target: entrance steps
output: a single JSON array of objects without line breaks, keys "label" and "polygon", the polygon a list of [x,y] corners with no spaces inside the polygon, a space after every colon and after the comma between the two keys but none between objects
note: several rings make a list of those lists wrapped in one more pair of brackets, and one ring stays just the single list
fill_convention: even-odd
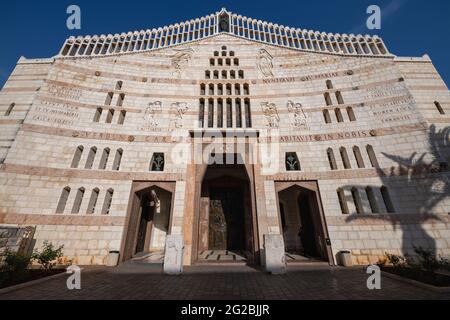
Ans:
[{"label": "entrance steps", "polygon": [[146,253],[141,253],[134,256],[130,261],[131,263],[144,264],[162,264],[164,261],[164,252],[160,251],[156,252]]},{"label": "entrance steps", "polygon": [[219,266],[228,265],[236,265],[243,266],[247,265],[247,260],[244,255],[240,252],[236,252],[227,250],[206,250],[201,252],[200,252],[198,261],[194,264],[197,265]]},{"label": "entrance steps", "polygon": [[329,266],[328,262],[323,261],[301,255],[299,254],[286,252],[286,263],[289,265],[297,266],[314,267],[324,267]]}]

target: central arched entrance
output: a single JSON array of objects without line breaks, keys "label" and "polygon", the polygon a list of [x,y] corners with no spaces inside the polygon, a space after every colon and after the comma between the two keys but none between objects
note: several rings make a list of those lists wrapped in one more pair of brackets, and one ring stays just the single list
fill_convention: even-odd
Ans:
[{"label": "central arched entrance", "polygon": [[255,247],[253,219],[250,182],[245,165],[218,165],[214,164],[207,167],[201,187],[198,234],[197,262],[206,263],[240,263],[253,264],[255,259]]}]

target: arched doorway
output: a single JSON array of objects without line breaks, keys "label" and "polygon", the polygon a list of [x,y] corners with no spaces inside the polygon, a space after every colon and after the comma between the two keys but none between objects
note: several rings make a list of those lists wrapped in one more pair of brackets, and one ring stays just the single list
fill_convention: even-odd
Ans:
[{"label": "arched doorway", "polygon": [[315,182],[302,182],[298,183],[279,183],[277,186],[280,217],[283,236],[285,244],[287,262],[325,261],[332,262],[331,247],[329,243],[328,234],[325,221],[321,207],[317,186]]},{"label": "arched doorway", "polygon": [[173,203],[173,185],[170,183],[159,183],[142,182],[133,184],[131,199],[125,227],[125,235],[122,242],[122,262],[133,258],[151,263],[163,263],[166,238],[170,231]]}]

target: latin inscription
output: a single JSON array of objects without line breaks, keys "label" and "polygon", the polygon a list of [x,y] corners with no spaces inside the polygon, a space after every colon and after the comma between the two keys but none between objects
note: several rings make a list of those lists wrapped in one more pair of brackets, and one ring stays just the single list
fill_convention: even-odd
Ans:
[{"label": "latin inscription", "polygon": [[32,116],[32,120],[42,122],[60,125],[66,125],[70,126],[75,124],[75,123],[79,117],[78,107],[65,104],[52,102],[43,100],[41,104],[34,106],[34,115]]},{"label": "latin inscription", "polygon": [[82,95],[82,91],[80,89],[76,89],[58,85],[54,84],[49,84],[48,89],[49,93],[56,97],[66,99],[74,100],[78,100],[80,99]]}]

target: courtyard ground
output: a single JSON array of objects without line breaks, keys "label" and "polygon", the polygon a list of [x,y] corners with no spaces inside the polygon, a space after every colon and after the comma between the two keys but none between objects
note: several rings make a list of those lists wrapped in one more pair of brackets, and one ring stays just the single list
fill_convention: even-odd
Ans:
[{"label": "courtyard ground", "polygon": [[105,267],[92,267],[83,269],[81,276],[82,289],[70,291],[66,286],[67,275],[0,295],[0,300],[34,299],[41,300],[93,300],[116,299],[159,300],[163,299],[176,300],[272,300],[334,299],[345,300],[370,299],[433,299],[450,300],[450,293],[438,293],[382,276],[381,284],[382,290],[367,290],[366,283],[368,276],[362,267],[348,269],[324,266],[316,267],[289,267],[288,274],[277,276],[269,275],[263,272],[246,267],[231,267],[201,266],[185,268],[184,274],[180,276],[167,276],[162,274],[160,266],[152,265],[126,264],[117,268],[109,269]]}]

